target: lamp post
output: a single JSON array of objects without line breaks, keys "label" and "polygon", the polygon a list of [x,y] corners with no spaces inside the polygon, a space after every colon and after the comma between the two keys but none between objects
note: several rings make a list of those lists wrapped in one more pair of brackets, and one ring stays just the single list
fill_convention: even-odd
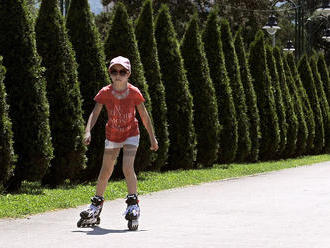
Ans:
[{"label": "lamp post", "polygon": [[293,43],[291,40],[288,40],[288,41],[284,49],[282,50],[289,53],[291,53],[295,51],[295,49]]},{"label": "lamp post", "polygon": [[[287,1],[281,0],[276,0],[274,1],[273,2],[272,7],[274,10],[274,6],[279,2],[285,2],[289,3],[294,10],[295,12],[295,18],[294,22],[295,28],[295,54],[298,59],[303,52],[304,50],[304,30],[303,32],[304,15],[303,0],[294,0],[296,1],[290,0],[285,0]],[[273,40],[273,44],[274,46],[274,42]]]},{"label": "lamp post", "polygon": [[330,42],[330,28],[327,28],[329,29],[325,29],[327,30],[325,31],[323,37],[322,35],[322,39],[323,39],[328,42]]},{"label": "lamp post", "polygon": [[[279,2],[286,2],[291,5],[295,12],[295,18],[294,22],[295,28],[295,42],[294,40],[295,46],[292,42],[288,45],[293,46],[290,48],[288,46],[283,50],[292,52],[292,49],[295,49],[296,58],[299,58],[306,50],[305,39],[306,39],[304,30],[305,26],[305,19],[306,15],[312,13],[307,13],[306,5],[308,0],[273,0],[272,6],[273,12],[275,5]],[[313,15],[326,17],[328,18],[330,14],[330,0],[323,0],[321,6],[314,11]],[[330,38],[329,23],[328,28],[324,34],[322,38],[325,40],[330,42]],[[269,29],[273,34],[273,47],[275,43],[275,33],[279,27],[274,30]],[[270,20],[274,15],[272,14],[269,18],[267,24],[262,28],[268,31],[267,26],[269,26]],[[309,30],[309,35],[310,35],[313,30]],[[275,20],[276,22],[276,17]]]},{"label": "lamp post", "polygon": [[275,46],[275,36],[276,32],[281,28],[277,25],[277,20],[275,15],[273,14],[272,14],[268,17],[268,21],[264,27],[263,25],[263,29],[264,29],[271,35],[272,39],[272,44],[274,48]]},{"label": "lamp post", "polygon": [[323,0],[322,6],[316,9],[314,12],[315,15],[322,15],[326,16],[330,15],[330,1],[326,0]]}]

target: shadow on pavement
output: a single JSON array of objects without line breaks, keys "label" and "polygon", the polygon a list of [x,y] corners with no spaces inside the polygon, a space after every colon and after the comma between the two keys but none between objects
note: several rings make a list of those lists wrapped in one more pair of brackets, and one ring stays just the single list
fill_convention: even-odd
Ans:
[{"label": "shadow on pavement", "polygon": [[[127,230],[123,230],[105,229],[97,226],[95,227],[87,227],[93,230],[81,230],[71,231],[74,233],[86,233],[86,235],[104,235],[112,233],[122,233],[133,232],[126,229]],[[144,231],[148,231],[146,230],[139,230],[136,232]]]}]

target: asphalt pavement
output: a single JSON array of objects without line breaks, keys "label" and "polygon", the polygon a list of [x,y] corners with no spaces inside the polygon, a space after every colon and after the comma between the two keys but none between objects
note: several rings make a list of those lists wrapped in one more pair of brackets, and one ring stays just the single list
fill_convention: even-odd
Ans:
[{"label": "asphalt pavement", "polygon": [[100,226],[92,228],[77,228],[76,224],[79,218],[79,214],[87,205],[76,208],[49,212],[22,219],[0,219],[0,248],[22,247],[27,248],[76,248],[115,247],[128,248],[174,248],[179,247],[256,248],[330,248],[330,162],[323,163],[256,175],[220,181],[158,192],[146,195],[140,196],[141,217],[139,231],[128,231],[127,224],[122,214],[125,210],[125,199],[120,199],[105,202],[102,213]]}]

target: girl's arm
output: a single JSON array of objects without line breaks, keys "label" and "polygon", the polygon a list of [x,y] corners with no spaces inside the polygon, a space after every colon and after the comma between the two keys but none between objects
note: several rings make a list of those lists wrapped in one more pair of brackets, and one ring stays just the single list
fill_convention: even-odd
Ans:
[{"label": "girl's arm", "polygon": [[147,111],[143,103],[137,105],[137,109],[141,118],[142,121],[149,135],[151,145],[150,149],[156,151],[158,150],[158,143],[155,136],[153,126],[151,120]]},{"label": "girl's arm", "polygon": [[87,145],[89,145],[91,141],[91,130],[94,126],[97,120],[102,109],[103,105],[99,103],[96,103],[94,108],[89,117],[85,130],[84,143]]}]

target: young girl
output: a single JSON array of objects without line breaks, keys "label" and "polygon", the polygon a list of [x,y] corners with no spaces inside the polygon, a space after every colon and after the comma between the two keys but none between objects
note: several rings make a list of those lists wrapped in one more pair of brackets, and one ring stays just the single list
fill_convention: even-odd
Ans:
[{"label": "young girl", "polygon": [[127,203],[127,208],[125,213],[125,217],[128,221],[128,226],[130,230],[136,230],[138,227],[138,219],[140,215],[140,209],[138,204],[137,189],[137,178],[134,169],[134,161],[139,142],[139,131],[138,122],[135,115],[137,109],[144,125],[148,132],[151,145],[150,149],[154,151],[158,151],[158,143],[155,137],[153,126],[143,102],[145,101],[139,89],[127,82],[131,74],[131,67],[129,59],[119,56],[110,61],[109,71],[112,82],[113,83],[101,89],[94,99],[96,103],[86,126],[84,141],[87,146],[91,141],[91,130],[95,124],[104,104],[108,114],[108,121],[106,125],[106,134],[105,147],[102,166],[99,175],[96,187],[96,194],[91,200],[91,204],[88,209],[80,213],[81,218],[77,224],[78,227],[93,226],[100,223],[100,215],[104,200],[104,193],[109,179],[113,171],[115,162],[121,148],[123,148],[123,172],[126,180],[128,192],[126,203]]}]

